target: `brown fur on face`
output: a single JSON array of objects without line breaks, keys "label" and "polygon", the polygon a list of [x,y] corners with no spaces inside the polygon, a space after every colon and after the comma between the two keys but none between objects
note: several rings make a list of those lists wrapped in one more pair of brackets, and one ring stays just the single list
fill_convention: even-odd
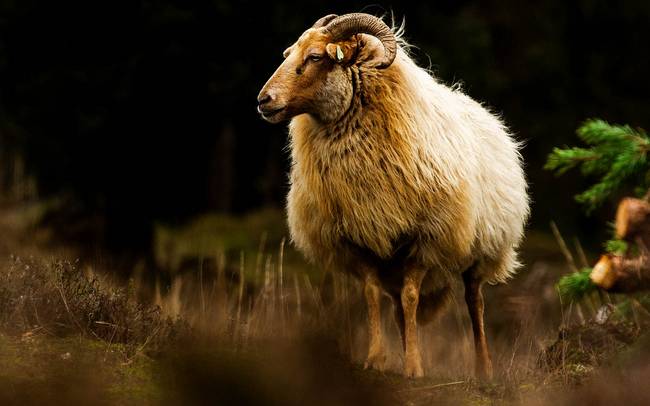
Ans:
[{"label": "brown fur on face", "polygon": [[351,64],[374,58],[381,45],[372,40],[370,36],[359,34],[345,41],[331,42],[331,35],[322,29],[309,29],[290,47],[282,53],[285,59],[264,86],[258,97],[260,104],[258,110],[265,120],[275,123],[306,113],[324,123],[335,121],[343,115],[350,105],[353,91],[351,73],[348,68]]}]

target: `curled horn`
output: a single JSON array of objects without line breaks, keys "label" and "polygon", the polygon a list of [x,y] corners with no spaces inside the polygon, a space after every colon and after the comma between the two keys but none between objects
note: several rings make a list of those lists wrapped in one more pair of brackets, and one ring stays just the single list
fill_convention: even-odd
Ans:
[{"label": "curled horn", "polygon": [[386,68],[392,64],[396,56],[397,46],[397,42],[393,32],[381,19],[366,13],[351,13],[332,19],[325,28],[333,37],[333,41],[337,41],[345,39],[355,34],[362,33],[368,34],[373,36],[380,40],[384,48],[384,57],[374,64],[376,68]]},{"label": "curled horn", "polygon": [[329,22],[338,17],[338,15],[334,14],[330,14],[323,17],[316,21],[312,27],[313,28],[320,28],[326,26]]}]

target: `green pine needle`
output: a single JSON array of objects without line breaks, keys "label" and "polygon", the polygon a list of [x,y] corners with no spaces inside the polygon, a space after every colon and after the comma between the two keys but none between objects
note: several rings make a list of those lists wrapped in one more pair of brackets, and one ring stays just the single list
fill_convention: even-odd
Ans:
[{"label": "green pine needle", "polygon": [[576,302],[580,300],[590,293],[596,290],[596,287],[590,279],[591,268],[584,268],[581,270],[562,277],[557,284],[557,288],[562,299],[568,302]]},{"label": "green pine needle", "polygon": [[650,186],[650,164],[647,155],[650,150],[650,140],[642,129],[635,130],[628,126],[611,125],[602,120],[593,119],[585,122],[577,131],[578,136],[588,147],[555,148],[549,155],[544,168],[560,175],[573,168],[579,167],[583,175],[590,176],[599,176],[600,180],[588,189],[577,195],[576,200],[585,205],[588,212],[592,211],[608,198],[625,186],[631,183],[634,179],[639,187]]},{"label": "green pine needle", "polygon": [[627,139],[636,133],[628,125],[620,126],[608,124],[606,121],[598,119],[591,119],[586,121],[577,131],[578,136],[586,143],[590,145],[621,143],[625,143]]},{"label": "green pine needle", "polygon": [[606,252],[617,255],[623,255],[626,251],[627,253],[628,245],[625,241],[619,239],[613,239],[609,240],[604,244]]},{"label": "green pine needle", "polygon": [[572,148],[562,149],[558,148],[554,148],[552,152],[548,157],[547,162],[544,167],[546,170],[554,170],[558,174],[562,174],[568,170],[584,162],[596,160],[600,157],[595,151],[582,148],[574,147]]}]

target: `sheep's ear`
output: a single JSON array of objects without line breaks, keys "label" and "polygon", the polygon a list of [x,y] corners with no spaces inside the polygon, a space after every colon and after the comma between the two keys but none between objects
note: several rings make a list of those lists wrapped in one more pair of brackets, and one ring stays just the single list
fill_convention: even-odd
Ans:
[{"label": "sheep's ear", "polygon": [[359,47],[358,54],[356,58],[356,62],[363,64],[383,59],[384,55],[384,49],[383,45],[380,40],[373,36],[366,34],[358,34],[357,37],[359,41]]},{"label": "sheep's ear", "polygon": [[329,57],[334,61],[338,63],[345,63],[349,62],[351,58],[353,53],[353,49],[348,45],[344,44],[340,44],[328,43],[326,46],[326,51]]}]

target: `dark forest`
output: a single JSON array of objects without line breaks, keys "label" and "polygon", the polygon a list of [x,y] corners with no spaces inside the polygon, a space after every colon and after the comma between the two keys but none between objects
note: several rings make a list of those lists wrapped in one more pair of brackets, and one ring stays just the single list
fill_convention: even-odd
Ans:
[{"label": "dark forest", "polygon": [[588,236],[593,230],[564,190],[576,190],[579,180],[558,179],[540,169],[551,146],[571,143],[576,126],[592,116],[647,129],[650,91],[648,46],[650,7],[646,2],[623,1],[614,8],[607,2],[594,0],[569,2],[551,0],[533,6],[515,1],[447,1],[370,5],[354,2],[275,3],[208,1],[79,2],[43,3],[28,1],[3,1],[0,10],[0,183],[6,191],[14,177],[11,157],[18,151],[23,159],[24,172],[35,179],[39,196],[63,193],[72,197],[64,212],[68,222],[101,217],[101,227],[88,225],[78,232],[93,235],[115,251],[141,250],[148,245],[152,221],[179,222],[205,210],[239,214],[264,206],[283,206],[287,180],[286,128],[264,124],[255,111],[257,92],[280,61],[282,50],[323,13],[362,10],[377,14],[392,13],[398,23],[403,18],[418,61],[447,84],[459,83],[467,93],[501,115],[526,147],[523,151],[534,204],[531,228],[546,227],[552,218]]}]

